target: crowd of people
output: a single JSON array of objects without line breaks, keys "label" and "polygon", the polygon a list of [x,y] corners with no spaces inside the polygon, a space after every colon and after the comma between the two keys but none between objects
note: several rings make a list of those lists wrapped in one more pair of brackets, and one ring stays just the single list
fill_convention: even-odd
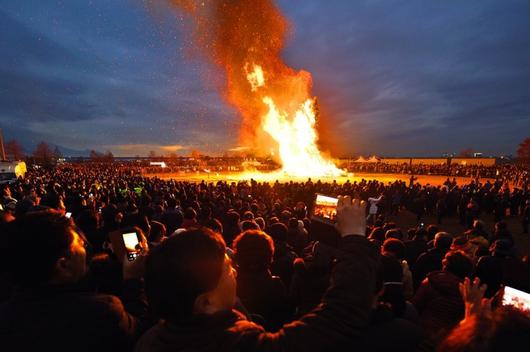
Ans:
[{"label": "crowd of people", "polygon": [[[530,312],[502,305],[502,290],[506,285],[530,293],[530,263],[528,250],[519,244],[528,233],[530,198],[528,183],[515,186],[504,180],[459,184],[449,178],[440,186],[398,181],[386,184],[373,180],[340,184],[309,179],[305,182],[189,182],[143,177],[137,168],[122,165],[87,163],[65,164],[49,169],[35,169],[13,184],[1,186],[0,226],[2,254],[0,261],[0,349],[7,351],[51,350],[110,351],[322,351],[330,348],[365,351],[494,351],[530,343]],[[316,192],[339,198],[335,226],[315,220],[311,215]],[[138,234],[137,256],[131,259],[118,250],[112,234],[132,232]],[[399,221],[389,221],[412,211],[418,226],[401,229]],[[447,218],[456,217],[465,230],[458,233],[443,231]],[[495,226],[489,229],[483,218],[494,218]],[[517,230],[507,225],[506,218],[518,222]],[[434,215],[436,222],[426,225],[426,217]]]},{"label": "crowd of people", "polygon": [[453,177],[463,177],[475,179],[487,179],[500,180],[504,182],[510,182],[523,188],[529,184],[530,180],[530,174],[526,168],[520,165],[510,164],[486,166],[482,165],[467,165],[455,163],[447,164],[448,163],[438,164],[412,164],[408,163],[398,164],[380,162],[376,163],[347,163],[347,170],[351,172],[370,173],[405,174],[420,175],[433,175]]},{"label": "crowd of people", "polygon": [[[478,180],[482,179],[499,180],[503,182],[509,182],[517,187],[524,188],[530,184],[530,173],[526,167],[515,164],[504,164],[488,166],[456,163],[429,164],[415,163],[357,162],[344,160],[338,162],[339,167],[347,172],[358,173],[372,173],[418,175],[431,175],[453,177],[462,177]],[[164,167],[150,164],[146,159],[140,165],[141,172],[147,175],[175,173],[220,172],[244,171],[248,169],[266,172],[275,170],[279,166],[271,160],[247,161],[241,158],[210,158],[205,160],[197,159],[190,161],[180,161],[176,162],[165,158]]]}]

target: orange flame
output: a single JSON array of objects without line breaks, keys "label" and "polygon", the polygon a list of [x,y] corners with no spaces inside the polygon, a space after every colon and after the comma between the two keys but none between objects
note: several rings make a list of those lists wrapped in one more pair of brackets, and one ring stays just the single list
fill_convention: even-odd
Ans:
[{"label": "orange flame", "polygon": [[284,63],[280,56],[284,44],[288,23],[272,0],[171,0],[173,4],[191,16],[194,32],[192,43],[194,49],[225,71],[227,80],[223,92],[228,102],[238,108],[243,118],[241,134],[243,144],[263,153],[268,153],[271,149],[276,150],[285,173],[295,176],[338,176],[344,172],[323,156],[317,145],[318,137],[316,128],[315,98],[310,95],[312,83],[311,75],[306,70],[295,71]]}]

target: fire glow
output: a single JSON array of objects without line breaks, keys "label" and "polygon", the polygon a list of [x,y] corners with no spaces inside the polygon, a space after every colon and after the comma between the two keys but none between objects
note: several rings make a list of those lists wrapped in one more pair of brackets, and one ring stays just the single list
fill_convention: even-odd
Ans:
[{"label": "fire glow", "polygon": [[[289,116],[289,114],[279,110],[272,98],[265,95],[262,99],[263,103],[267,105],[269,111],[261,118],[261,127],[266,132],[278,143],[279,156],[282,163],[282,172],[288,175],[297,176],[338,176],[343,172],[336,167],[331,161],[324,158],[321,154],[317,146],[317,133],[315,127],[316,120],[314,109],[314,100],[310,98],[301,103],[299,108],[295,111],[294,116]],[[264,73],[260,65],[254,65],[254,70],[246,74],[253,91],[256,91],[265,85]]]},{"label": "fire glow", "polygon": [[241,129],[241,143],[264,155],[269,154],[271,150],[282,166],[281,174],[295,176],[334,177],[345,173],[320,151],[318,145],[316,98],[311,95],[312,78],[309,72],[303,70],[297,71],[288,66],[281,58],[280,54],[283,49],[289,24],[276,5],[273,0],[241,0],[237,1],[217,0],[196,1],[192,0],[172,0],[173,4],[190,16],[193,27],[192,51],[199,53],[226,73],[226,85],[223,89],[223,95],[228,102],[237,108],[243,118]]}]

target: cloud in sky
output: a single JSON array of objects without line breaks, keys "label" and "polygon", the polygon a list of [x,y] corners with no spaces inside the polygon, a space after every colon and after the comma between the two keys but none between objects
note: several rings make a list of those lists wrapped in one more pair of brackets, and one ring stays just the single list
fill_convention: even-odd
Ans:
[{"label": "cloud in sky", "polygon": [[152,150],[157,155],[166,155],[170,153],[174,153],[178,154],[181,152],[186,151],[189,153],[193,148],[192,146],[188,146],[176,144],[172,145],[143,144],[122,144],[120,145],[107,145],[103,146],[104,149],[109,150],[115,155],[118,156],[146,155],[146,153],[150,153]]},{"label": "cloud in sky", "polygon": [[[471,147],[488,154],[514,153],[517,144],[527,136],[530,124],[530,28],[527,17],[530,12],[530,2],[522,0],[482,0],[451,3],[415,0],[363,1],[332,1],[306,0],[299,2],[280,0],[279,5],[294,25],[283,56],[290,66],[311,71],[314,79],[314,92],[319,98],[322,114],[319,123],[323,145],[335,154],[435,155]],[[127,0],[102,1],[25,1],[7,0],[0,11],[0,125],[7,139],[16,138],[29,148],[43,139],[73,149],[103,149],[107,146],[143,145],[145,155],[149,146],[190,145],[201,151],[219,154],[238,145],[240,118],[232,107],[226,105],[216,87],[223,78],[202,63],[187,58],[178,14],[162,5],[156,13],[149,11],[139,2]]]}]

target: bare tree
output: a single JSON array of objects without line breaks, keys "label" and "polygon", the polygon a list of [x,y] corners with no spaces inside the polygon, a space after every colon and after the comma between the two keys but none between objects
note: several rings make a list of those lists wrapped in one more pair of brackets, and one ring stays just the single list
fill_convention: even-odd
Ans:
[{"label": "bare tree", "polygon": [[530,163],[530,137],[526,139],[522,142],[521,142],[517,151],[517,155],[520,160],[521,161],[525,163]]},{"label": "bare tree", "polygon": [[58,146],[56,146],[53,152],[54,158],[58,159],[63,157],[63,155]]},{"label": "bare tree", "polygon": [[113,153],[109,150],[107,150],[104,155],[104,160],[107,162],[112,162],[114,161],[114,157]]},{"label": "bare tree", "polygon": [[461,152],[457,155],[460,157],[466,157],[468,158],[473,156],[473,150],[471,148],[467,148],[460,151]]},{"label": "bare tree", "polygon": [[33,157],[37,163],[39,163],[45,166],[49,166],[53,164],[54,160],[54,154],[47,142],[41,141],[37,146],[34,152],[33,153]]},{"label": "bare tree", "polygon": [[20,160],[25,157],[24,156],[24,152],[22,147],[19,142],[13,139],[6,144],[6,152],[7,156],[13,160]]}]

